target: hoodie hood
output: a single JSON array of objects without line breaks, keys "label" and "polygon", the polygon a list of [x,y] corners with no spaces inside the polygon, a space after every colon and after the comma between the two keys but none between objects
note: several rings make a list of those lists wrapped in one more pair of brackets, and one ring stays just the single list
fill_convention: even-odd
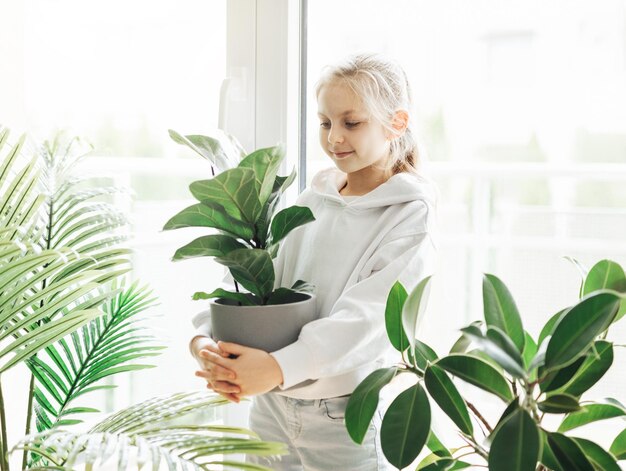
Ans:
[{"label": "hoodie hood", "polygon": [[384,207],[418,200],[422,200],[430,207],[436,207],[436,187],[432,182],[421,176],[405,172],[393,175],[387,181],[368,193],[350,200],[346,201],[339,191],[345,184],[347,180],[347,175],[338,169],[333,167],[321,171],[315,175],[311,184],[311,190],[326,200],[354,209],[363,210]]}]

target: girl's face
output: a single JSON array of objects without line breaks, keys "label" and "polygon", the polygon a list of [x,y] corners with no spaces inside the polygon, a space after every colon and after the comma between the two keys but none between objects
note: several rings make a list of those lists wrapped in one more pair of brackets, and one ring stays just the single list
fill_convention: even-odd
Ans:
[{"label": "girl's face", "polygon": [[388,134],[382,124],[372,118],[360,99],[347,85],[340,83],[331,83],[322,86],[318,94],[318,114],[320,121],[319,137],[321,146],[339,169],[346,173],[353,173],[376,164],[384,165],[389,157],[389,145]]}]

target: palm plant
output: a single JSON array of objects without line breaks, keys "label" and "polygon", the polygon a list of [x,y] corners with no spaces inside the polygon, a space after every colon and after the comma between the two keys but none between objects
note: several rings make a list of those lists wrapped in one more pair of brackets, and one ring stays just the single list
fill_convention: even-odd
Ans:
[{"label": "palm plant", "polygon": [[260,441],[254,432],[241,428],[218,425],[182,425],[176,422],[190,413],[199,409],[216,407],[225,404],[226,400],[213,394],[201,392],[175,394],[151,399],[118,412],[96,425],[88,433],[78,434],[55,429],[25,438],[16,445],[13,450],[26,449],[45,458],[49,465],[48,469],[71,471],[77,464],[84,464],[87,470],[112,460],[116,463],[116,470],[129,469],[134,461],[138,467],[148,466],[157,470],[163,461],[169,470],[214,470],[233,467],[254,471],[271,471],[267,467],[224,459],[217,456],[245,453],[267,456],[281,455],[286,452],[284,444]]},{"label": "palm plant", "polygon": [[[551,316],[536,340],[525,330],[513,297],[503,282],[493,275],[486,274],[483,281],[484,321],[477,321],[462,329],[462,335],[447,356],[439,357],[433,349],[414,337],[416,322],[424,308],[423,300],[430,278],[423,279],[409,295],[399,282],[391,289],[386,308],[387,330],[391,343],[404,356],[400,366],[376,370],[359,385],[351,397],[346,412],[346,426],[354,441],[361,443],[378,404],[380,390],[399,374],[410,374],[418,381],[398,395],[386,412],[381,427],[381,443],[385,456],[396,467],[403,468],[412,463],[425,445],[432,453],[418,465],[417,470],[457,470],[471,466],[463,457],[475,454],[492,471],[599,471],[620,471],[617,461],[626,459],[626,429],[617,436],[608,450],[590,440],[570,435],[571,431],[583,425],[615,417],[626,417],[626,407],[612,398],[599,402],[583,400],[582,395],[605,375],[612,365],[614,344],[607,339],[610,327],[626,314],[626,277],[622,268],[612,261],[602,260],[588,271],[584,270],[579,302]],[[491,422],[465,394],[458,390],[449,375],[487,391],[506,405],[496,423]],[[430,398],[453,422],[465,446],[455,449],[446,447],[431,430]],[[560,418],[555,431],[549,423]],[[475,424],[482,429],[483,437],[476,431]]]},{"label": "palm plant", "polygon": [[[76,398],[92,391],[113,386],[99,384],[100,380],[112,375],[149,367],[129,362],[155,355],[162,347],[154,345],[154,337],[143,332],[140,313],[154,304],[150,291],[134,282],[126,288],[123,278],[130,268],[127,256],[130,250],[118,246],[126,237],[114,232],[125,224],[123,216],[110,204],[93,200],[117,190],[110,188],[84,189],[86,181],[72,177],[72,169],[85,153],[78,154],[80,140],[74,139],[67,141],[58,137],[44,144],[37,157],[15,172],[24,143],[24,138],[10,148],[0,170],[0,189],[2,193],[0,218],[0,362],[0,403],[0,468],[8,470],[5,406],[1,386],[1,373],[24,361],[31,371],[26,429],[28,436],[34,411],[38,433],[61,433],[60,428],[81,423],[77,415],[97,411],[88,407],[72,407]],[[21,469],[50,465],[47,453],[35,453],[26,445]],[[8,130],[0,128],[0,153],[8,140]],[[156,409],[149,418],[153,424],[161,417]],[[133,443],[119,439],[124,448],[126,454]],[[64,432],[76,437],[82,444],[90,437]],[[165,447],[173,457],[174,447]]]}]

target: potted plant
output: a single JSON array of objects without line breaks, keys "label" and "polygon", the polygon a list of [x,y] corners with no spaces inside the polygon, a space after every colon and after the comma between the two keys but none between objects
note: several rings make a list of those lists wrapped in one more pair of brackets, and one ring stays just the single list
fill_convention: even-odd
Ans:
[{"label": "potted plant", "polygon": [[[551,316],[535,340],[525,329],[513,298],[501,279],[487,273],[483,280],[484,320],[477,321],[462,329],[462,335],[446,356],[440,357],[425,343],[414,338],[416,321],[424,305],[423,301],[429,278],[422,280],[409,295],[399,282],[390,291],[386,311],[387,331],[392,345],[403,354],[401,365],[375,371],[356,388],[348,404],[345,419],[348,431],[355,442],[361,442],[378,404],[380,390],[399,374],[413,375],[417,382],[398,395],[385,413],[381,430],[382,448],[387,459],[396,467],[402,468],[414,461],[425,444],[432,453],[418,465],[417,470],[463,469],[472,465],[462,457],[473,455],[492,471],[524,471],[545,470],[564,471],[587,470],[620,471],[617,461],[626,459],[626,429],[620,433],[607,451],[595,442],[570,434],[579,426],[600,420],[626,416],[626,408],[614,398],[599,402],[584,400],[580,397],[611,368],[614,344],[606,338],[610,327],[626,313],[626,279],[623,269],[613,261],[603,260],[588,271],[584,270],[579,302]],[[465,392],[456,388],[451,376],[483,389],[502,402],[502,412],[497,422],[487,419]],[[435,403],[453,422],[464,444],[455,449],[444,446],[431,429],[431,402]],[[559,423],[554,428],[546,423]]]},{"label": "potted plant", "polygon": [[[213,229],[212,233],[196,239],[176,251],[172,260],[177,261],[189,258],[209,256],[229,269],[235,283],[235,291],[218,288],[209,293],[197,291],[192,299],[210,299],[212,334],[215,338],[269,351],[277,350],[297,340],[301,327],[316,317],[315,298],[308,283],[300,281],[289,287],[276,287],[273,259],[277,254],[281,241],[293,230],[315,219],[309,208],[293,206],[277,211],[281,196],[295,179],[295,170],[288,176],[278,176],[278,170],[286,152],[282,146],[259,149],[243,157],[234,168],[227,167],[244,154],[234,139],[229,139],[231,152],[221,143],[225,141],[204,136],[185,136],[169,131],[175,141],[185,144],[217,166],[221,172],[209,179],[196,181],[190,184],[190,192],[198,202],[175,215],[164,225],[164,230],[192,227],[207,227]],[[247,291],[241,292],[239,285]]]},{"label": "potted plant", "polygon": [[[88,149],[77,139],[65,139],[61,134],[40,146],[35,157],[24,162],[25,137],[9,146],[10,132],[0,126],[0,193],[0,378],[0,469],[74,469],[79,462],[89,466],[102,463],[112,456],[119,460],[119,469],[132,469],[126,461],[129,455],[141,450],[135,462],[157,466],[161,460],[183,469],[198,469],[210,460],[217,467],[222,455],[230,453],[282,454],[283,445],[259,441],[249,430],[208,425],[201,426],[179,419],[190,412],[218,406],[227,402],[215,394],[181,393],[153,399],[121,411],[87,431],[78,429],[85,415],[100,412],[79,402],[97,390],[115,388],[113,384],[102,384],[104,378],[153,366],[135,362],[157,355],[162,348],[143,324],[149,321],[144,311],[156,303],[151,291],[135,282],[131,284],[124,281],[130,268],[129,249],[123,246],[124,237],[113,232],[127,222],[114,206],[94,199],[118,191],[113,188],[97,187],[73,174],[74,167]],[[12,448],[14,465],[9,460],[9,431],[16,427],[5,419],[12,405],[2,393],[4,372],[20,367],[30,369],[31,381],[23,396],[28,400],[24,438]],[[229,462],[234,467],[247,465]]]}]

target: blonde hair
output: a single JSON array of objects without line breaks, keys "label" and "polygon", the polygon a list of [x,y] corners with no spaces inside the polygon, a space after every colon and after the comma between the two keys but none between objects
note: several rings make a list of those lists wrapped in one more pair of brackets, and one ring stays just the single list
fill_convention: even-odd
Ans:
[{"label": "blonde hair", "polygon": [[390,156],[386,170],[393,174],[404,172],[418,173],[419,163],[419,157],[418,144],[415,138],[410,117],[410,110],[412,106],[412,100],[410,87],[406,74],[399,64],[384,56],[372,53],[362,53],[350,56],[338,63],[324,68],[315,88],[316,97],[324,85],[334,83],[338,81],[349,86],[361,100],[374,118],[381,123],[386,130],[393,134],[398,134],[392,125],[392,121],[397,111],[404,110],[409,113],[409,122],[404,134],[390,141]]}]

